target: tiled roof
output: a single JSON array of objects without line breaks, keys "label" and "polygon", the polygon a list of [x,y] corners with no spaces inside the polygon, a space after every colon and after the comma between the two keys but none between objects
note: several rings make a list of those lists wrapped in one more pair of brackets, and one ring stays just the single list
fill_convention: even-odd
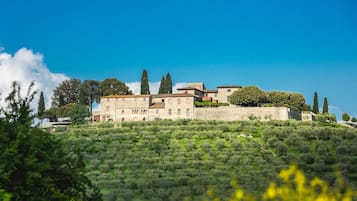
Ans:
[{"label": "tiled roof", "polygon": [[102,98],[141,98],[150,97],[150,95],[111,95],[107,96],[102,96]]},{"label": "tiled roof", "polygon": [[152,103],[154,104],[150,105],[150,109],[161,108],[165,108],[165,103],[161,102],[157,103]]},{"label": "tiled roof", "polygon": [[210,93],[218,93],[218,90],[206,90],[203,92]]},{"label": "tiled roof", "polygon": [[195,90],[203,92],[202,91],[202,90],[196,88],[190,87],[186,87],[182,88],[180,88],[176,89],[180,91],[181,90]]},{"label": "tiled roof", "polygon": [[178,94],[164,94],[152,95],[153,98],[168,97],[195,97],[194,95],[186,93],[182,93]]},{"label": "tiled roof", "polygon": [[243,88],[241,86],[235,85],[229,85],[225,86],[219,86],[216,88]]}]

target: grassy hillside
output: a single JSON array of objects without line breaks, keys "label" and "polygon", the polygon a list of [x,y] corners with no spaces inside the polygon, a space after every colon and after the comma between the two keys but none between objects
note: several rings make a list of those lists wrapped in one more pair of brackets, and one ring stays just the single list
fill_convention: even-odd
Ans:
[{"label": "grassy hillside", "polygon": [[261,192],[266,188],[269,182],[275,180],[276,176],[280,169],[287,167],[291,163],[296,163],[309,177],[318,176],[334,184],[336,170],[340,170],[351,185],[357,188],[357,129],[344,128],[337,125],[329,125],[312,122],[298,122],[294,121],[280,122],[226,122],[204,121],[183,121],[166,121],[114,124],[102,124],[72,128],[56,133],[59,138],[65,141],[69,149],[81,152],[87,163],[87,174],[96,185],[102,190],[105,200],[182,200],[187,197],[191,200],[201,200],[208,186],[212,186],[220,195],[229,196],[233,192],[229,182],[236,180],[247,191],[252,193]]}]

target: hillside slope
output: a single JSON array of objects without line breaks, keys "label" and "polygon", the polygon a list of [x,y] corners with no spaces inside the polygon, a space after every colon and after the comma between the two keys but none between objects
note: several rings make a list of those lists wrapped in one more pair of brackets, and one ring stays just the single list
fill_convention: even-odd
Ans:
[{"label": "hillside slope", "polygon": [[102,190],[105,200],[182,200],[187,197],[191,200],[201,200],[208,186],[212,186],[220,195],[227,196],[231,195],[232,191],[230,184],[231,180],[237,180],[240,185],[249,192],[254,193],[261,192],[265,189],[269,182],[275,180],[276,176],[280,169],[287,167],[291,163],[296,163],[309,177],[318,176],[328,181],[333,185],[335,181],[335,173],[338,169],[353,187],[357,187],[357,129],[343,128],[337,125],[322,124],[314,122],[299,122],[295,121],[279,122],[226,122],[204,121],[162,121],[116,124],[103,124],[72,128],[56,134],[60,139],[64,140],[70,150],[82,152],[87,165],[87,174],[96,185]]}]

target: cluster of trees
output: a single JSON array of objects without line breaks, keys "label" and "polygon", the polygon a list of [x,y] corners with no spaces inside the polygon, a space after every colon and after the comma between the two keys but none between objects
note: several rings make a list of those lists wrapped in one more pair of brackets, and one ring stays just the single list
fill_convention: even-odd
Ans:
[{"label": "cluster of trees", "polygon": [[172,82],[170,73],[167,73],[165,78],[164,75],[161,80],[159,90],[159,94],[172,94]]},{"label": "cluster of trees", "polygon": [[55,88],[54,93],[52,99],[52,107],[46,110],[45,105],[43,92],[40,93],[40,97],[38,105],[38,116],[40,119],[44,118],[48,118],[54,121],[61,117],[71,117],[71,121],[76,124],[83,123],[85,118],[90,116],[92,111],[91,110],[94,102],[100,102],[100,97],[102,96],[123,94],[125,95],[132,94],[128,87],[124,83],[119,80],[115,78],[108,78],[102,81],[90,80],[86,80],[82,81],[73,77],[72,79],[66,80],[62,82]]},{"label": "cluster of trees", "polygon": [[[157,93],[162,94],[172,94],[172,91],[173,85],[170,73],[167,73],[165,78],[163,75],[160,83],[159,92]],[[144,69],[142,74],[141,81],[141,94],[150,94],[149,84],[148,77],[148,72]]]},{"label": "cluster of trees", "polygon": [[119,80],[115,78],[108,78],[100,82],[95,80],[84,80],[82,83],[80,79],[72,78],[73,79],[66,80],[62,82],[58,85],[54,91],[54,94],[52,98],[52,107],[60,107],[70,103],[75,103],[83,105],[90,106],[91,107],[94,101],[99,102],[101,96],[116,95],[125,95],[132,94],[128,87],[124,83]]},{"label": "cluster of trees", "polygon": [[[314,94],[314,100],[312,112],[314,112],[316,114],[320,114],[319,106],[318,95],[316,91]],[[329,113],[328,102],[327,97],[324,97],[323,107],[322,114],[327,114]]]},{"label": "cluster of trees", "polygon": [[30,104],[33,100],[36,93],[32,91],[33,84],[30,85],[26,97],[21,97],[21,87],[16,81],[12,85],[12,91],[5,99],[8,107],[0,108],[0,187],[0,195],[8,199],[10,194],[12,200],[46,201],[49,200],[59,201],[66,200],[82,200],[80,201],[102,200],[101,195],[99,191],[84,174],[85,168],[83,158],[75,149],[69,150],[65,149],[62,143],[53,137],[54,136],[39,129],[31,127],[33,118]]},{"label": "cluster of trees", "polygon": [[303,95],[298,93],[294,93],[284,92],[278,91],[266,92],[255,86],[247,86],[233,93],[230,98],[230,101],[232,104],[244,106],[287,106],[292,108],[298,111],[301,111],[310,107],[305,104],[305,99]]}]

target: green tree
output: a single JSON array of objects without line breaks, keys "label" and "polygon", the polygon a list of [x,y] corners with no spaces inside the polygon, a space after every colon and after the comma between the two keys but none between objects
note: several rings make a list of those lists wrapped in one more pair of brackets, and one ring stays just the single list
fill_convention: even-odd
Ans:
[{"label": "green tree", "polygon": [[326,97],[324,97],[323,108],[323,113],[322,111],[323,114],[328,113],[328,101]]},{"label": "green tree", "polygon": [[59,84],[54,91],[54,93],[52,99],[52,106],[59,107],[65,105],[69,103],[79,103],[80,95],[80,88],[81,82],[80,80],[75,78],[70,78],[72,79],[66,80],[64,81]]},{"label": "green tree", "polygon": [[0,189],[0,201],[10,201],[11,197],[11,194],[8,193],[2,189]]},{"label": "green tree", "polygon": [[94,102],[94,101],[99,102],[100,96],[100,85],[98,81],[94,80],[84,80],[81,85],[80,88],[80,104],[89,106],[90,108],[91,113],[92,111],[92,106]]},{"label": "green tree", "polygon": [[124,85],[126,84],[122,82],[115,78],[108,78],[100,82],[100,88],[101,94],[102,96],[115,95],[127,95],[132,94],[131,90],[130,92],[128,86]]},{"label": "green tree", "polygon": [[305,98],[302,94],[296,93],[292,93],[277,91],[273,91],[267,94],[267,101],[275,106],[282,106],[289,107],[297,111],[302,111],[305,104]]},{"label": "green tree", "polygon": [[71,119],[72,124],[79,125],[77,124],[82,124],[86,122],[85,118],[90,117],[91,113],[86,105],[75,104],[69,109],[67,113],[68,115]]},{"label": "green tree", "polygon": [[159,90],[159,94],[165,94],[164,90],[165,92],[165,77],[163,76],[161,80]]},{"label": "green tree", "polygon": [[150,90],[149,86],[148,75],[147,71],[144,69],[142,74],[141,81],[141,94],[150,94]]},{"label": "green tree", "polygon": [[41,91],[38,104],[38,117],[41,118],[42,118],[43,115],[46,108],[45,107],[45,103],[43,91]]},{"label": "green tree", "polygon": [[313,110],[312,110],[315,114],[319,114],[319,109],[318,96],[317,92],[314,93],[314,97]]},{"label": "green tree", "polygon": [[233,93],[230,98],[230,101],[232,104],[246,106],[256,106],[261,103],[265,102],[266,98],[266,93],[257,87],[253,86],[246,86],[248,87],[243,87],[243,88],[234,92]]},{"label": "green tree", "polygon": [[350,120],[350,115],[347,113],[343,113],[342,116],[342,120],[347,122],[348,121]]},{"label": "green tree", "polygon": [[303,108],[305,104],[305,98],[302,94],[296,93],[289,93],[289,97],[288,104],[291,108],[298,111],[302,111]]},{"label": "green tree", "polygon": [[172,89],[173,85],[172,87],[172,82],[170,73],[167,73],[166,75],[164,89],[164,93],[167,94],[172,94]]},{"label": "green tree", "polygon": [[303,111],[312,111],[311,106],[307,104],[304,104],[302,110]]},{"label": "green tree", "polygon": [[352,122],[356,123],[357,122],[357,118],[356,117],[352,117],[351,120]]},{"label": "green tree", "polygon": [[78,152],[70,154],[64,148],[61,142],[55,139],[54,136],[39,129],[31,127],[32,118],[30,105],[35,95],[32,91],[33,84],[31,84],[26,97],[22,97],[20,92],[22,87],[15,81],[12,86],[12,92],[6,97],[7,107],[0,109],[0,149],[0,159],[1,163],[0,174],[0,188],[11,194],[13,200],[43,201],[52,200],[56,201],[69,200],[101,200],[101,196],[97,188],[95,188],[84,174],[85,167],[82,157]]}]

